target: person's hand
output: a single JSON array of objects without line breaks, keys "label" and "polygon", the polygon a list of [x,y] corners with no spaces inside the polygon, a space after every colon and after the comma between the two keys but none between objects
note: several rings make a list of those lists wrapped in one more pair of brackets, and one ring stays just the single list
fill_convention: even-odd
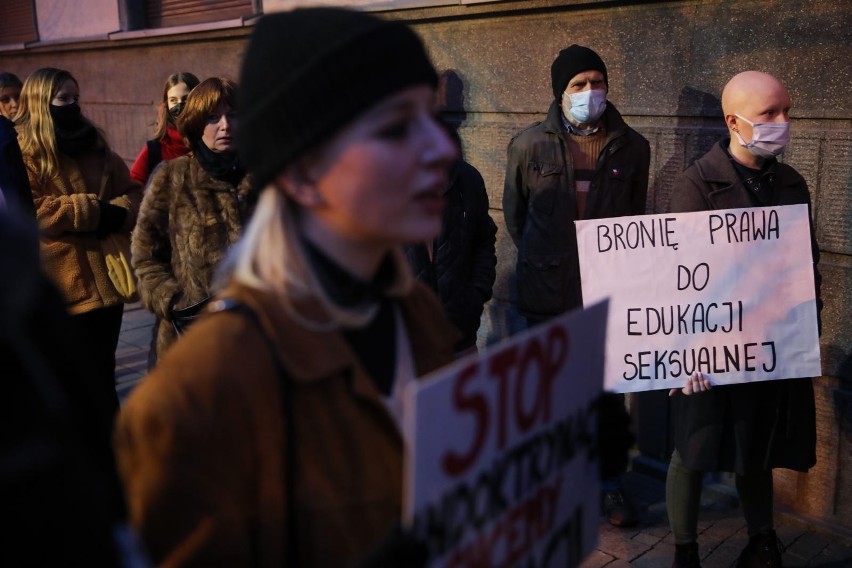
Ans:
[{"label": "person's hand", "polygon": [[357,568],[383,568],[391,566],[398,568],[421,568],[426,565],[428,558],[428,550],[426,544],[409,531],[397,524],[392,529],[384,540],[380,542],[357,564]]},{"label": "person's hand", "polygon": [[674,388],[669,391],[669,396],[672,396],[680,391],[685,395],[691,395],[695,393],[710,391],[712,384],[710,380],[706,378],[704,374],[699,371],[694,371],[686,380],[686,385],[680,389]]},{"label": "person's hand", "polygon": [[127,213],[126,209],[112,204],[104,200],[99,200],[100,208],[100,217],[98,225],[95,232],[98,238],[104,238],[109,234],[119,231],[123,226]]},{"label": "person's hand", "polygon": [[598,420],[598,444],[599,466],[601,479],[610,479],[626,471],[629,458],[628,452],[633,445],[635,438],[629,429],[630,417],[625,409],[623,396],[604,392],[595,402]]}]

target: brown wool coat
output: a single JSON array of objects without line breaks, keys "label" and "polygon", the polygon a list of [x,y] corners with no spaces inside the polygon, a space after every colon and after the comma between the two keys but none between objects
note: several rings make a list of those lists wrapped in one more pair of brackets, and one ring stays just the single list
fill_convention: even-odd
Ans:
[{"label": "brown wool coat", "polygon": [[[130,397],[118,417],[115,436],[118,467],[125,486],[132,526],[138,531],[155,564],[172,567],[280,567],[286,565],[288,523],[295,522],[300,555],[298,567],[350,566],[385,536],[401,515],[403,448],[401,435],[381,396],[339,331],[309,331],[296,321],[271,295],[237,286],[222,295],[238,299],[253,309],[279,360],[293,381],[292,406],[295,441],[286,434],[279,374],[268,343],[244,313],[224,312],[205,316],[181,339]],[[443,317],[438,299],[420,283],[399,302],[412,349],[418,377],[449,362],[457,333]],[[286,485],[286,446],[295,442],[295,502],[288,506]]]},{"label": "brown wool coat", "polygon": [[59,176],[45,182],[39,182],[37,164],[31,155],[25,154],[24,159],[40,229],[40,246],[43,270],[62,293],[70,312],[75,315],[125,302],[110,280],[100,242],[95,233],[100,220],[100,198],[128,210],[122,230],[129,235],[136,221],[142,194],[142,185],[130,179],[127,166],[117,154],[103,148],[74,158],[59,155]]},{"label": "brown wool coat", "polygon": [[144,306],[160,318],[156,351],[160,357],[176,338],[170,320],[170,307],[183,308],[203,300],[211,294],[211,284],[215,269],[231,245],[237,241],[248,218],[254,202],[254,192],[247,177],[237,186],[211,177],[191,155],[163,162],[153,175],[145,193],[131,245],[132,264],[138,279],[141,300]]}]

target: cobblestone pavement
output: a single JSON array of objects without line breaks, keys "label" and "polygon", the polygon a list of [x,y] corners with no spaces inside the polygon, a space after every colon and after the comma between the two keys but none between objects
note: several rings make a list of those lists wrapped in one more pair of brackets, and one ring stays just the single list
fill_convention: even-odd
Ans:
[{"label": "cobblestone pavement", "polygon": [[[664,480],[653,476],[630,472],[623,477],[624,492],[639,507],[641,520],[638,527],[622,529],[611,526],[603,518],[600,525],[598,547],[584,562],[580,568],[618,568],[627,567],[650,568],[669,568],[672,564],[675,549],[666,514]],[[699,552],[702,568],[728,568],[734,566],[738,557],[748,540],[746,526],[734,492],[725,486],[707,487],[703,490],[699,527]],[[788,568],[812,567],[829,568],[852,568],[852,536],[826,526],[816,530],[809,528],[805,520],[791,514],[776,511],[776,531],[783,547],[783,567]]]},{"label": "cobblestone pavement", "polygon": [[[614,528],[601,518],[598,548],[583,562],[581,568],[670,568],[674,553],[674,544],[665,512],[664,485],[660,475],[646,475],[629,471],[623,478],[624,493],[639,507],[641,519],[639,526],[627,529]],[[729,568],[733,565],[748,539],[744,520],[735,496],[723,489],[704,488],[699,527],[699,552],[703,568]],[[810,528],[806,522],[793,515],[776,513],[776,529],[784,549],[784,568],[816,567],[823,568],[852,568],[852,534],[839,533],[830,527]],[[146,372],[148,351],[154,317],[137,303],[126,306],[116,357],[116,387],[120,400],[124,400]]]},{"label": "cobblestone pavement", "polygon": [[126,399],[132,389],[142,378],[147,371],[147,359],[154,320],[154,316],[139,304],[139,303],[126,305],[122,322],[118,346],[116,352],[116,388],[120,401]]}]

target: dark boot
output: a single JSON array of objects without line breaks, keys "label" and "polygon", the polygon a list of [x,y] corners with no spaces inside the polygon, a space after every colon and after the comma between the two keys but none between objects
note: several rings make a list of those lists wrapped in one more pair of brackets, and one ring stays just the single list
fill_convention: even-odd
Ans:
[{"label": "dark boot", "polygon": [[638,513],[631,502],[624,494],[620,488],[608,491],[604,491],[602,496],[603,502],[603,511],[607,518],[610,524],[619,527],[628,527],[635,526],[639,521]]},{"label": "dark boot", "polygon": [[691,543],[687,544],[676,544],[674,561],[671,568],[701,568],[699,559],[697,543]]},{"label": "dark boot", "polygon": [[750,537],[748,544],[742,552],[736,564],[736,568],[781,568],[782,566],[780,545],[774,530],[767,533],[763,533]]}]

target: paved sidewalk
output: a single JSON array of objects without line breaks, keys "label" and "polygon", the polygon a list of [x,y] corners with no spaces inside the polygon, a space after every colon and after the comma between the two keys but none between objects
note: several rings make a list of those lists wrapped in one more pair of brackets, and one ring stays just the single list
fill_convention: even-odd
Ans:
[{"label": "paved sidewalk", "polygon": [[[618,568],[629,567],[652,568],[670,568],[674,555],[674,543],[666,515],[664,481],[658,477],[630,472],[623,477],[624,492],[633,499],[640,511],[641,521],[639,526],[627,529],[620,529],[609,525],[603,518],[600,525],[598,549],[582,563],[582,568]],[[748,541],[746,526],[734,492],[726,486],[711,486],[703,490],[699,527],[699,550],[702,568],[728,568],[735,565],[738,556]],[[783,564],[785,568],[813,567],[830,568],[852,568],[852,535],[835,533],[824,526],[818,532],[809,528],[804,520],[791,514],[776,511],[776,530],[784,549]]]},{"label": "paved sidewalk", "polygon": [[132,389],[143,377],[147,370],[147,359],[154,320],[154,316],[138,303],[125,305],[118,346],[116,352],[116,389],[120,402],[127,398]]},{"label": "paved sidewalk", "polygon": [[[674,553],[674,546],[665,511],[665,492],[661,471],[652,476],[629,471],[623,478],[625,493],[634,500],[640,511],[641,521],[639,526],[628,529],[614,528],[601,518],[598,548],[586,559],[581,568],[670,568]],[[706,487],[703,494],[699,528],[699,551],[703,568],[729,568],[733,565],[748,539],[744,520],[735,495],[727,487]],[[783,558],[785,568],[815,567],[824,568],[852,568],[852,535],[833,531],[831,527],[810,528],[802,518],[776,511],[777,532],[785,550]],[[116,387],[120,400],[124,400],[147,371],[147,357],[154,317],[137,303],[126,306],[117,352]]]}]

